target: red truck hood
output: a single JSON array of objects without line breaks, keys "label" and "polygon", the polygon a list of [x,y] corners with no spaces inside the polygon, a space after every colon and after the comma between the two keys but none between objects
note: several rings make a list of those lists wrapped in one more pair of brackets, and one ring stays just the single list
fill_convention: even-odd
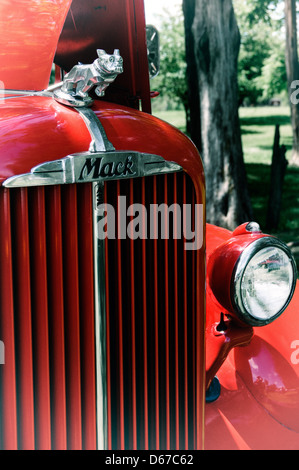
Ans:
[{"label": "red truck hood", "polygon": [[118,78],[116,86],[108,89],[107,100],[116,102],[138,109],[140,100],[144,111],[151,112],[144,9],[143,0],[63,0],[2,0],[0,6],[0,89],[40,91],[48,87],[53,61],[66,72],[79,62],[92,63],[96,57],[96,50],[99,48],[111,53],[115,49],[119,49],[124,61],[124,73]]},{"label": "red truck hood", "polygon": [[5,0],[0,2],[0,88],[8,90],[31,90],[40,91],[47,88],[58,41],[68,11],[72,0]]}]

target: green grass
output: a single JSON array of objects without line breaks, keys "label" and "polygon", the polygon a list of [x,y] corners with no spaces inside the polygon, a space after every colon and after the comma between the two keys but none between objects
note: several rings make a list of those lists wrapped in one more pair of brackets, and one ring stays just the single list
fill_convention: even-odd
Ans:
[{"label": "green grass", "polygon": [[171,124],[182,131],[182,132],[186,132],[186,122],[185,113],[183,110],[173,111],[155,111],[155,109],[153,109],[153,114],[163,120]]},{"label": "green grass", "polygon": [[275,126],[279,123],[280,129],[280,144],[286,145],[288,159],[292,145],[292,132],[290,122],[290,111],[288,107],[258,107],[254,108],[240,108],[240,116],[244,157],[246,164],[262,164],[271,165],[272,157],[272,150],[274,139]]},{"label": "green grass", "polygon": [[[289,161],[291,155],[292,143],[292,131],[290,121],[290,111],[288,107],[258,107],[254,108],[240,108],[240,115],[244,158],[246,166],[249,187],[255,218],[265,230],[266,223],[266,216],[269,196],[272,156],[272,151],[274,139],[275,125],[279,123],[280,129],[280,145],[285,145],[287,150],[286,157]],[[289,163],[285,176],[279,226],[274,234],[278,236],[286,242],[295,242],[299,241],[299,194],[297,189],[299,180],[299,168],[292,167]]]},{"label": "green grass", "polygon": [[[273,143],[276,123],[280,125],[280,144],[285,145],[287,150],[286,157],[290,159],[292,144],[292,132],[290,122],[290,110],[286,105],[279,107],[249,107],[240,109],[240,118],[244,158],[247,172],[250,195],[252,202],[255,220],[260,223],[262,229],[266,231],[266,218],[270,181]],[[288,165],[285,177],[279,227],[274,234],[286,242],[299,242],[299,169]],[[158,111],[153,113],[164,120],[185,131],[185,111]],[[298,253],[294,252],[299,267],[299,248]]]}]

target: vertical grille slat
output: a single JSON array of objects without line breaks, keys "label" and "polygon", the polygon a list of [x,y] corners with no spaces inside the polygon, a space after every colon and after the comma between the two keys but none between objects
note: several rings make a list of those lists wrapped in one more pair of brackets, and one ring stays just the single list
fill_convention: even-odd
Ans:
[{"label": "vertical grille slat", "polygon": [[[111,363],[111,357],[110,353],[111,347],[110,340],[111,336],[110,331],[110,317],[111,319],[110,310],[109,287],[110,272],[109,267],[110,263],[110,259],[108,247],[108,242],[105,245],[105,275],[106,283],[105,287],[106,307],[106,336],[107,340],[106,345],[107,349],[106,354],[107,365],[109,366]],[[112,430],[112,414],[111,405],[112,399],[111,376],[111,367],[107,367],[107,426],[108,430]],[[107,442],[108,449],[112,448],[112,433],[108,431]],[[106,202],[108,198],[107,193],[107,185],[104,185],[104,190],[103,198]]]},{"label": "vertical grille slat", "polygon": [[[155,366],[154,371],[155,395],[155,415],[151,417],[155,424],[155,436],[153,440],[155,439],[155,443],[154,447],[158,450],[160,449],[160,426],[159,399],[159,327],[158,321],[159,319],[158,300],[158,243],[156,237],[158,237],[158,228],[156,224],[156,220],[155,218],[154,227],[154,237],[153,259],[154,261],[153,268],[154,277],[153,288],[154,303],[153,307],[154,327],[154,362]],[[155,175],[153,178],[153,204],[157,204],[157,178]]]},{"label": "vertical grille slat", "polygon": [[[170,379],[169,356],[169,296],[169,274],[168,270],[169,262],[169,257],[168,240],[165,240],[165,261],[164,265],[165,281],[165,366],[166,396],[165,404],[166,414],[166,450],[170,450],[170,385],[169,381]],[[165,187],[164,192],[164,200],[165,204],[168,204],[168,192],[167,175],[165,175],[164,180]],[[168,223],[165,219],[165,225]]]},{"label": "vertical grille slat", "polygon": [[15,342],[16,348],[17,387],[18,421],[21,425],[18,428],[18,443],[19,447],[25,450],[35,448],[34,407],[33,359],[32,342],[32,324],[31,301],[30,257],[29,229],[28,210],[28,194],[26,190],[22,188],[15,191],[13,199],[12,211],[14,218],[12,226],[14,235],[14,244],[12,250],[13,258],[14,280],[15,322],[15,329],[18,340]]},{"label": "vertical grille slat", "polygon": [[63,257],[62,234],[61,207],[61,189],[59,186],[46,188],[47,237],[48,243],[48,274],[49,312],[51,312],[49,319],[50,347],[50,372],[51,394],[52,449],[62,450],[67,448],[66,394],[65,353],[64,299],[63,290]]},{"label": "vertical grille slat", "polygon": [[[188,330],[188,302],[189,296],[187,295],[188,291],[187,278],[187,260],[186,251],[184,251],[183,258],[183,290],[186,294],[184,297],[183,305],[184,317],[184,380],[183,378],[184,385],[185,407],[184,414],[185,436],[184,443],[184,447],[187,451],[189,448],[189,430],[188,432],[189,424],[189,419],[188,415],[189,403],[188,377]],[[187,204],[186,181],[184,178],[183,183],[183,192],[182,190],[183,198],[183,205]],[[186,241],[184,237],[184,242]]]},{"label": "vertical grille slat", "polygon": [[[179,434],[180,425],[179,414],[180,409],[179,402],[180,395],[179,384],[179,323],[179,299],[180,289],[178,281],[178,246],[177,235],[175,232],[174,241],[174,254],[173,252],[174,260],[174,292],[176,292],[175,298],[174,313],[175,335],[175,398],[175,428],[176,430],[175,449],[180,449]],[[173,203],[177,205],[177,176],[175,173],[174,178],[174,191],[173,189],[174,197]],[[174,227],[177,227],[177,213],[175,208],[174,211]]]},{"label": "vertical grille slat", "polygon": [[[120,449],[124,449],[125,445],[124,412],[124,381],[123,360],[124,348],[123,341],[124,343],[123,332],[123,306],[122,297],[123,293],[122,280],[122,270],[118,268],[117,272],[117,276],[116,283],[117,281],[118,302],[117,306],[118,316],[117,320],[118,326],[118,340],[117,342],[119,346],[118,365],[118,375],[119,373],[118,385],[120,394],[119,407],[119,441],[118,445]],[[121,240],[122,239],[118,238],[117,243],[117,263],[118,267],[122,266],[122,245]],[[117,196],[120,196],[120,183],[121,182],[117,181]],[[120,227],[118,224],[118,230]]]},{"label": "vertical grille slat", "polygon": [[[197,372],[199,362],[203,364],[202,320],[198,318],[203,315],[197,282],[203,287],[204,279],[197,268],[201,253],[184,250],[185,241],[176,230],[183,230],[179,223],[181,216],[178,207],[182,208],[183,204],[190,204],[195,207],[195,189],[186,174],[179,174],[155,176],[142,179],[106,183],[105,202],[114,207],[117,215],[124,219],[132,202],[145,205],[146,215],[140,223],[139,233],[148,235],[133,240],[129,233],[127,239],[106,239],[106,251],[108,258],[106,295],[107,303],[107,370],[110,395],[109,400],[108,441],[110,449],[120,448],[125,449],[135,448],[150,449],[189,449],[200,447],[201,423],[201,411],[197,412],[198,404],[202,403],[203,383],[196,382],[194,376]],[[164,222],[169,230],[169,239],[161,239],[161,228],[150,205],[164,204],[176,204],[168,221],[166,213]],[[122,199],[120,208],[120,197],[125,198],[126,207]],[[135,218],[128,217],[127,224]]]},{"label": "vertical grille slat", "polygon": [[81,381],[80,358],[80,329],[79,306],[79,278],[78,255],[78,234],[77,230],[78,226],[77,213],[77,189],[75,185],[66,185],[62,190],[62,213],[63,235],[63,255],[64,277],[64,292],[65,326],[66,356],[66,392],[67,402],[68,434],[67,436],[69,449],[77,449],[81,447],[82,439],[81,404]]},{"label": "vertical grille slat", "polygon": [[0,366],[1,380],[0,402],[1,410],[0,445],[4,449],[96,449],[96,407],[95,358],[93,242],[92,199],[91,185],[83,185],[78,189],[75,184],[64,187],[26,188],[10,190],[0,189],[1,228],[0,232],[1,282],[1,301],[0,338],[5,344],[6,353],[5,364]]},{"label": "vertical grille slat", "polygon": [[16,385],[15,345],[14,309],[13,298],[13,279],[11,235],[11,212],[10,193],[7,189],[2,191],[0,198],[0,215],[1,225],[3,228],[0,232],[0,286],[1,290],[0,303],[1,312],[0,319],[0,338],[4,345],[5,357],[5,366],[0,364],[0,407],[1,413],[0,436],[0,444],[3,449],[15,450],[18,448],[17,435],[17,408]]},{"label": "vertical grille slat", "polygon": [[51,445],[51,427],[50,404],[50,381],[49,356],[48,304],[47,273],[46,244],[46,230],[44,188],[38,190],[34,190],[30,193],[29,204],[30,210],[29,217],[32,228],[30,232],[31,280],[32,324],[33,340],[33,360],[35,373],[34,382],[34,395],[35,407],[40,411],[35,416],[35,425],[36,447],[39,449],[49,449]]},{"label": "vertical grille slat", "polygon": [[92,212],[92,188],[88,185],[82,185],[77,187],[78,195],[78,220],[82,222],[78,224],[79,280],[80,316],[81,348],[81,372],[82,384],[81,388],[82,398],[82,445],[83,449],[90,450],[94,449],[97,435],[95,418],[96,414],[96,407],[95,350],[94,333],[95,329],[94,308],[94,267],[91,261],[93,258],[93,235]]},{"label": "vertical grille slat", "polygon": [[[131,448],[135,451],[137,448],[137,415],[136,392],[136,313],[135,290],[135,254],[134,249],[133,230],[132,226],[130,244],[130,251],[129,249],[130,256],[130,267],[131,275],[130,288],[131,310],[131,342],[132,372],[132,417],[131,415],[132,423],[132,441]],[[134,181],[130,179],[130,205],[134,204]]]},{"label": "vertical grille slat", "polygon": [[[142,284],[141,288],[142,292],[142,302],[141,307],[143,311],[142,321],[143,320],[142,330],[143,348],[140,349],[141,355],[143,351],[143,362],[141,362],[143,369],[143,395],[144,405],[140,415],[144,414],[144,422],[143,429],[144,439],[140,439],[140,448],[149,449],[149,433],[148,429],[149,425],[148,406],[149,399],[148,396],[148,364],[147,360],[148,354],[147,327],[147,273],[146,250],[146,230],[147,228],[145,215],[143,215],[142,236],[142,269],[141,274]],[[145,179],[142,179],[141,184],[142,184],[141,195],[142,206],[145,207],[146,203]],[[142,437],[142,432],[140,434]]]}]

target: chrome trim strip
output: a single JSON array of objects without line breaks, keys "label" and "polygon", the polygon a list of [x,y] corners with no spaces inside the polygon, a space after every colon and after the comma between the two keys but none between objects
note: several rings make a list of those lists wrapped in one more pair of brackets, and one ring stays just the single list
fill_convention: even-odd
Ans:
[{"label": "chrome trim strip", "polygon": [[11,97],[7,96],[1,96],[1,99],[6,99],[15,97],[28,96],[42,96],[51,97],[53,96],[50,90],[35,91],[33,90],[16,90],[4,89],[0,89],[0,95],[16,95]]},{"label": "chrome trim strip", "polygon": [[48,86],[47,91],[52,92],[61,87],[63,83],[63,81],[59,81],[61,82],[57,82]]},{"label": "chrome trim strip", "polygon": [[[119,179],[128,179],[159,174],[177,172],[182,171],[182,167],[175,163],[166,161],[160,156],[149,154],[144,154],[139,152],[119,151],[103,151],[92,152],[88,152],[70,155],[62,159],[50,162],[43,163],[33,168],[30,173],[11,177],[3,182],[3,186],[11,188],[16,187],[25,187],[55,185],[90,182],[107,181]],[[94,136],[95,140],[92,141],[91,148],[102,148],[107,146],[103,136],[101,143],[98,139],[96,133]]]},{"label": "chrome trim strip", "polygon": [[43,93],[47,90],[38,91],[32,90],[24,90],[8,89],[4,88],[6,89],[0,89],[0,93],[9,94],[38,94]]},{"label": "chrome trim strip", "polygon": [[91,153],[92,152],[97,152],[114,151],[115,149],[111,142],[108,139],[104,129],[100,121],[92,110],[88,108],[76,108],[78,112],[81,116],[85,123],[92,137],[92,141],[89,149]]},{"label": "chrome trim strip", "polygon": [[[93,224],[94,275],[95,326],[96,370],[96,410],[97,450],[106,450],[108,447],[108,409],[107,386],[107,366],[106,362],[107,358],[106,353],[107,348],[106,325],[106,284],[105,273],[106,269],[105,252],[105,240],[98,239],[97,232],[98,223],[101,218],[97,211],[98,205],[103,202],[104,186],[104,181],[92,183]],[[83,119],[90,133],[92,140],[90,146],[90,153],[100,151],[104,153],[108,150],[114,150],[113,146],[109,141],[102,125],[94,112],[90,109],[80,109],[76,108],[80,115]]]},{"label": "chrome trim strip", "polygon": [[106,350],[107,346],[106,335],[106,290],[105,267],[105,241],[98,238],[97,233],[97,229],[98,223],[101,218],[98,214],[97,207],[103,200],[104,182],[92,183],[93,195],[93,222],[94,262],[94,278],[95,300],[95,332],[96,354],[96,397],[97,419],[97,446],[98,450],[106,450],[108,442],[107,391],[107,385]]}]

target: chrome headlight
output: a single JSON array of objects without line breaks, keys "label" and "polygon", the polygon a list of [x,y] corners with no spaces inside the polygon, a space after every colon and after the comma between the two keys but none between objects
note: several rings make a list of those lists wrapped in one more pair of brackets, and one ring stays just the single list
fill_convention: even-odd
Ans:
[{"label": "chrome headlight", "polygon": [[240,256],[235,266],[232,278],[231,289],[231,298],[233,306],[240,319],[253,326],[260,326],[265,325],[273,321],[281,315],[289,303],[293,295],[295,287],[297,275],[296,266],[293,258],[287,246],[275,238],[269,237],[264,237],[258,239],[247,246]]}]

